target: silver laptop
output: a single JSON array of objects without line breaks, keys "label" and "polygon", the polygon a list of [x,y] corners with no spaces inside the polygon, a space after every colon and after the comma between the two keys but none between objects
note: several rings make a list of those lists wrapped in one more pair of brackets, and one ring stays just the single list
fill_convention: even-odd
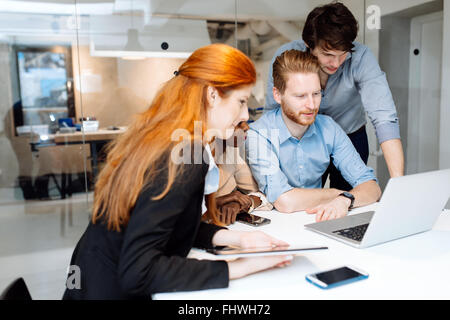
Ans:
[{"label": "silver laptop", "polygon": [[435,222],[440,215],[450,197],[450,169],[418,174],[390,179],[387,185],[376,211],[367,212],[348,216],[341,219],[328,221],[305,225],[306,228],[358,248],[364,248],[431,230]]}]

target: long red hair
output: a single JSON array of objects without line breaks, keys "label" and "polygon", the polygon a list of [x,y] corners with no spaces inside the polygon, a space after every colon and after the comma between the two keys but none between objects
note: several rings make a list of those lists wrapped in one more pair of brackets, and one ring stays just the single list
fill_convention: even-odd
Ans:
[{"label": "long red hair", "polygon": [[[240,51],[230,46],[222,44],[214,44],[197,49],[181,66],[177,75],[163,85],[146,111],[136,116],[126,132],[115,140],[110,143],[107,149],[107,156],[106,163],[99,175],[95,186],[92,222],[96,223],[99,218],[104,217],[110,230],[120,231],[129,221],[130,213],[136,202],[145,184],[151,182],[157,173],[155,163],[174,148],[178,141],[172,141],[171,136],[176,129],[184,129],[189,131],[191,140],[199,137],[194,137],[194,122],[199,120],[203,124],[202,137],[206,131],[206,119],[207,105],[206,94],[208,86],[215,87],[223,97],[230,91],[246,85],[254,84],[256,80],[256,73],[254,65],[250,59]],[[168,179],[164,191],[152,200],[160,200],[168,193],[175,179],[182,167],[168,160]],[[207,197],[208,211],[206,217],[219,225],[214,194]]]}]

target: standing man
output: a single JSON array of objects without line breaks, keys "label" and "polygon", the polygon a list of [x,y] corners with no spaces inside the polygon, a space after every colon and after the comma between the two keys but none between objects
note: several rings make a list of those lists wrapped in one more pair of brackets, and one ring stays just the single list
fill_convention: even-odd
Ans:
[{"label": "standing man", "polygon": [[[322,92],[322,100],[320,106],[320,113],[330,116],[341,126],[352,142],[365,164],[367,164],[369,153],[368,140],[365,127],[366,123],[366,112],[374,127],[390,173],[392,178],[404,175],[404,156],[400,136],[400,132],[396,109],[385,74],[380,68],[378,63],[368,47],[355,41],[358,30],[358,23],[353,15],[346,6],[338,2],[315,8],[308,16],[302,34],[303,40],[296,40],[284,45],[277,50],[272,62],[285,51],[292,49],[309,52],[316,56],[320,65],[319,75]],[[330,188],[349,191],[351,187],[332,163],[322,178],[322,186],[330,174]],[[265,110],[269,110],[279,107],[273,96],[273,77],[271,68],[269,74]]]}]

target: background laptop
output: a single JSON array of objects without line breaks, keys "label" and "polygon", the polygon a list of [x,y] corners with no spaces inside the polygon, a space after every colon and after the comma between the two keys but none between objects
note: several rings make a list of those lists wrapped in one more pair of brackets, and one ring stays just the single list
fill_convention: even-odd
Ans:
[{"label": "background laptop", "polygon": [[444,208],[450,196],[450,169],[418,174],[390,179],[387,185],[376,211],[367,212],[348,216],[341,219],[305,225],[307,229],[314,231],[356,247],[361,248],[368,247],[430,230]]}]

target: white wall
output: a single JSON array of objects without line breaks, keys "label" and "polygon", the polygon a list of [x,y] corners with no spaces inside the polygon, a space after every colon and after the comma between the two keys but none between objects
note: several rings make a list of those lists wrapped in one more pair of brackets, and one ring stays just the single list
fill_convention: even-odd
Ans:
[{"label": "white wall", "polygon": [[[396,1],[388,0],[366,0],[366,6],[376,5],[380,7],[382,16],[384,16],[403,11],[407,9],[425,4],[431,4],[435,0],[394,0]],[[378,169],[378,163],[384,162],[383,156],[381,154],[378,143],[375,136],[374,131],[371,125],[367,126],[371,154],[369,157],[369,166],[373,167],[376,171],[383,171],[383,166]],[[365,32],[365,43],[372,51],[377,58],[379,58],[379,50],[380,46],[379,41],[379,30],[368,30],[366,27]],[[347,5],[347,1],[353,5],[349,6],[353,10],[358,10],[356,0],[348,0],[343,2]],[[450,34],[450,30],[447,24],[447,38]],[[447,87],[450,87],[450,79],[447,79]],[[443,142],[441,138],[441,150],[445,150],[442,146]],[[450,98],[447,98],[447,106],[450,102]],[[363,6],[362,1],[360,1],[358,5]],[[446,141],[450,141],[450,139],[447,135]],[[442,133],[442,125],[441,128],[441,136],[445,137]],[[444,39],[446,36],[446,32],[444,29]],[[444,1],[445,4],[447,2],[447,8],[449,5],[447,1]],[[388,73],[390,70],[383,70]],[[450,17],[449,12],[446,16]],[[449,158],[448,152],[446,157]],[[359,32],[363,33],[363,29]],[[450,65],[446,67],[450,69]],[[448,51],[450,54],[450,47]],[[443,88],[445,88],[444,83],[443,84]]]},{"label": "white wall", "polygon": [[443,42],[443,49],[442,82],[441,110],[440,139],[440,158],[439,165],[440,169],[450,168],[450,59],[447,58],[450,56],[450,4],[448,0],[444,2],[444,19]]},{"label": "white wall", "polygon": [[377,5],[380,7],[382,15],[386,15],[394,13],[400,11],[419,5],[426,3],[436,1],[434,0],[367,0],[366,2],[367,6],[373,5]]}]

